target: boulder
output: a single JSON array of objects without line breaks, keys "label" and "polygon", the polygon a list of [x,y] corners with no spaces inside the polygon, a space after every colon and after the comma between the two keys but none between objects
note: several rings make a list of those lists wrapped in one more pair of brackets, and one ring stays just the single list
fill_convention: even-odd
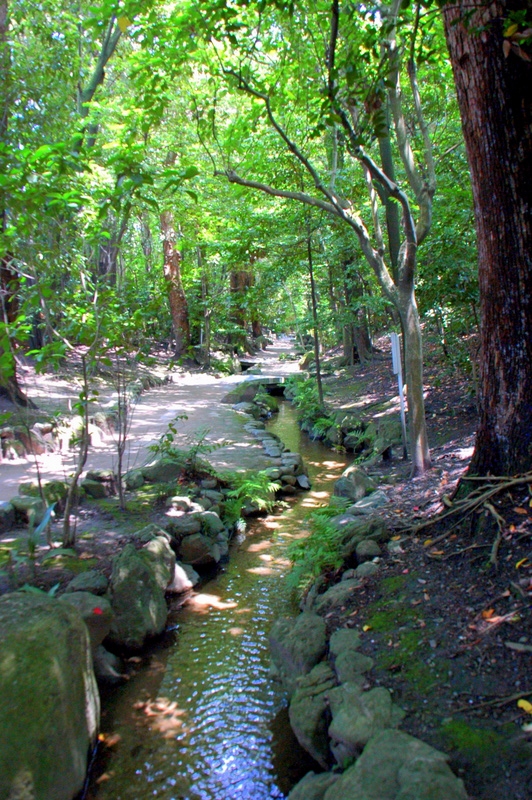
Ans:
[{"label": "boulder", "polygon": [[121,683],[128,679],[124,673],[124,666],[122,660],[117,656],[106,650],[103,645],[99,645],[93,653],[93,659],[94,671],[97,681],[104,683],[114,685]]},{"label": "boulder", "polygon": [[153,483],[170,483],[176,481],[183,471],[184,464],[184,460],[178,459],[172,459],[167,457],[163,457],[141,468],[142,477],[145,481]]},{"label": "boulder", "polygon": [[105,598],[94,595],[87,591],[76,591],[67,593],[61,596],[59,600],[76,608],[88,629],[90,637],[92,651],[94,651],[103,641],[110,631],[113,614],[109,601]]},{"label": "boulder", "polygon": [[219,516],[211,510],[212,511],[204,511],[200,513],[195,513],[193,517],[200,522],[201,528],[203,530],[208,534],[217,534],[224,530],[224,525]]},{"label": "boulder", "polygon": [[0,798],[41,800],[70,800],[82,790],[85,779],[89,751],[95,740],[99,721],[99,697],[93,671],[89,638],[86,626],[75,609],[51,597],[20,593],[12,593],[0,597],[0,728],[2,732],[2,745],[0,749]]},{"label": "boulder", "polygon": [[132,534],[134,540],[143,544],[146,544],[156,538],[161,537],[170,543],[171,541],[171,537],[169,533],[158,525],[154,523],[151,523]]},{"label": "boulder", "polygon": [[376,541],[371,539],[367,539],[358,543],[355,549],[357,560],[361,563],[372,560],[372,559],[381,555],[381,549]]},{"label": "boulder", "polygon": [[336,481],[334,487],[334,495],[347,498],[357,502],[376,488],[373,481],[367,474],[362,467],[353,465],[344,470],[339,480]]},{"label": "boulder", "polygon": [[371,514],[376,508],[380,508],[388,504],[389,500],[385,492],[381,490],[378,490],[363,498],[348,508],[347,513],[353,516]]},{"label": "boulder", "polygon": [[191,565],[176,562],[172,579],[166,588],[166,592],[172,594],[178,594],[193,588],[199,582],[200,577]]},{"label": "boulder", "polygon": [[173,578],[174,574],[176,559],[175,555],[169,543],[167,533],[163,536],[156,536],[145,544],[142,549],[141,553],[150,559],[152,566],[153,574],[161,591],[165,591],[168,585]]},{"label": "boulder", "polygon": [[41,498],[24,496],[22,497],[17,496],[10,499],[10,503],[14,509],[16,517],[29,524],[39,525],[44,517],[46,508]]},{"label": "boulder", "polygon": [[290,703],[289,712],[290,724],[301,746],[326,770],[330,754],[328,737],[327,733],[329,722],[327,692],[336,685],[336,675],[327,663],[319,663],[306,675],[298,679],[297,686]]},{"label": "boulder", "polygon": [[86,494],[94,499],[102,499],[111,495],[108,486],[103,482],[90,479],[86,479],[81,482],[80,486],[84,490]]},{"label": "boulder", "polygon": [[329,727],[329,736],[331,740],[331,748],[336,760],[341,766],[359,754],[370,739],[381,730],[397,727],[404,717],[404,712],[392,702],[391,694],[385,687],[378,687],[362,693],[358,685],[345,683],[329,691],[328,696],[332,717],[332,721]]},{"label": "boulder", "polygon": [[364,673],[372,669],[374,664],[373,659],[358,652],[360,644],[360,635],[353,629],[341,629],[334,632],[329,643],[330,655],[339,683],[351,683],[362,689],[365,682]]},{"label": "boulder", "polygon": [[15,520],[15,511],[14,506],[10,502],[4,501],[0,501],[0,534],[8,531],[14,526]]},{"label": "boulder", "polygon": [[447,756],[419,740],[403,732],[394,730],[384,730],[371,738],[360,757],[353,766],[349,767],[325,793],[324,800],[467,800],[467,794],[461,780],[454,775],[446,763]]},{"label": "boulder", "polygon": [[354,594],[362,585],[360,579],[350,579],[334,585],[321,595],[316,598],[314,605],[314,609],[318,615],[324,615],[336,607],[341,607],[351,600]]},{"label": "boulder", "polygon": [[201,531],[201,522],[197,517],[187,513],[183,513],[171,517],[167,525],[168,530],[171,534],[173,536],[179,539],[184,537],[188,537]]},{"label": "boulder", "polygon": [[195,566],[207,566],[217,564],[221,558],[221,553],[218,544],[209,537],[199,533],[195,533],[184,538],[180,545],[180,560],[187,564]]},{"label": "boulder", "polygon": [[106,576],[102,573],[96,570],[88,570],[79,574],[72,579],[66,587],[65,593],[76,592],[89,592],[94,595],[104,595],[108,588],[109,582]]},{"label": "boulder", "polygon": [[142,487],[144,483],[144,478],[141,469],[135,469],[128,472],[124,475],[124,481],[125,485],[128,490],[133,491],[138,489]]},{"label": "boulder", "polygon": [[306,611],[295,618],[281,618],[275,621],[272,627],[269,638],[272,663],[272,675],[282,681],[285,688],[290,696],[295,692],[297,678],[307,674],[322,658],[326,649],[326,626],[322,618],[311,612]]},{"label": "boulder", "polygon": [[111,605],[115,615],[109,637],[114,644],[132,649],[140,648],[148,637],[161,633],[165,627],[167,615],[167,608],[163,590],[160,585],[160,580],[154,567],[154,559],[143,550],[137,551],[132,544],[128,544],[114,559],[110,585],[110,595]]},{"label": "boulder", "polygon": [[311,486],[309,479],[305,474],[301,474],[297,476],[296,481],[300,489],[304,490],[308,490],[312,487]]},{"label": "boulder", "polygon": [[378,564],[372,561],[367,561],[358,565],[354,572],[354,577],[359,578],[369,578],[374,576],[381,570]]},{"label": "boulder", "polygon": [[41,498],[41,488],[44,496],[45,500],[48,505],[56,502],[56,510],[63,510],[67,495],[69,490],[69,486],[68,482],[60,480],[52,480],[48,481],[41,481],[41,487],[37,481],[22,482],[19,486],[19,495],[24,496],[29,496]]},{"label": "boulder", "polygon": [[327,772],[319,774],[310,771],[289,793],[287,800],[324,800],[325,792],[340,778],[340,774]]}]

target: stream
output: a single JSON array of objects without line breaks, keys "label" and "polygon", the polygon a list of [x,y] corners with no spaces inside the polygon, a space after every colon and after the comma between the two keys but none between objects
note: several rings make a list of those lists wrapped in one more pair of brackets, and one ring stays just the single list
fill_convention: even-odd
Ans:
[{"label": "stream", "polygon": [[102,731],[114,738],[117,744],[100,750],[87,796],[91,800],[145,800],[156,797],[165,800],[261,800],[286,797],[293,785],[316,765],[299,746],[290,729],[283,690],[269,676],[268,632],[275,617],[297,612],[294,595],[285,579],[289,566],[285,553],[290,541],[305,534],[305,518],[312,508],[325,503],[337,478],[346,467],[347,459],[308,439],[297,427],[295,411],[288,403],[281,403],[281,411],[267,429],[278,434],[291,451],[300,451],[308,468],[313,488],[292,501],[287,511],[250,522],[247,531],[233,539],[229,561],[215,577],[197,589],[182,607],[170,610],[169,625],[173,630],[143,659],[134,678],[103,698]]}]

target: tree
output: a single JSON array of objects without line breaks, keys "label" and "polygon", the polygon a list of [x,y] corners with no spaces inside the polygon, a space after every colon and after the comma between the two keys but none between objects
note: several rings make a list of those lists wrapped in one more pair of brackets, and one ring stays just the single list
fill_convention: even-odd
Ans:
[{"label": "tree", "polygon": [[453,67],[472,182],[477,232],[481,319],[480,420],[470,471],[474,474],[510,475],[532,469],[532,66],[530,56],[532,18],[529,5],[518,0],[503,0],[479,6],[472,0],[463,0],[458,4],[445,5],[443,12],[447,41]]},{"label": "tree", "polygon": [[[402,23],[403,43],[398,38],[400,2],[396,0],[377,17],[365,8],[359,9],[359,16],[334,0],[330,6],[322,4],[312,15],[303,7],[299,8],[297,21],[287,26],[286,38],[294,37],[286,54],[276,56],[270,91],[265,90],[264,62],[257,58],[258,66],[247,54],[245,67],[225,69],[238,88],[263,106],[263,114],[296,162],[287,173],[306,174],[306,191],[280,188],[278,183],[248,179],[228,165],[224,172],[229,181],[279,197],[295,200],[320,209],[342,221],[354,232],[363,254],[378,280],[385,297],[394,305],[403,327],[413,475],[421,473],[430,466],[424,409],[422,344],[421,329],[415,294],[415,282],[418,248],[431,228],[435,175],[430,134],[423,115],[415,60],[417,36],[419,32],[419,8],[410,24]],[[359,165],[369,196],[366,219],[359,210],[362,204],[358,187],[326,179],[312,154],[311,140],[334,125],[341,126],[348,154]],[[392,130],[402,174],[401,182],[395,182],[370,152],[376,138],[388,138]],[[380,206],[384,204],[389,211],[392,202],[399,206],[402,218],[402,240],[398,254],[396,242],[387,251],[382,230]],[[295,90],[303,91],[305,87],[294,88],[303,73],[308,84],[307,118],[315,123],[304,135],[305,145],[301,145],[301,123],[293,125],[289,120]],[[326,61],[302,65],[290,75],[288,61],[293,52],[314,52],[314,40],[328,36]],[[408,80],[413,121],[409,130],[403,81],[405,60],[408,64]],[[321,86],[313,85],[311,75],[321,73]],[[410,131],[414,128],[420,129],[416,148]],[[387,125],[386,101],[390,106],[393,123]],[[369,68],[364,67],[367,51],[371,54]],[[388,212],[388,227],[393,228],[393,215]],[[411,57],[403,59],[405,48]]]}]

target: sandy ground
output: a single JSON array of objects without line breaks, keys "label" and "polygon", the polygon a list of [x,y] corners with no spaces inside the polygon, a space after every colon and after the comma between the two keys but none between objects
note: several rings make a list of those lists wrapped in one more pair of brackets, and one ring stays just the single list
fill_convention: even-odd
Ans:
[{"label": "sandy ground", "polygon": [[[238,383],[257,376],[236,375],[219,378],[204,373],[180,371],[172,373],[173,382],[144,393],[135,406],[124,462],[124,471],[140,466],[152,457],[149,447],[157,442],[177,416],[186,414],[187,418],[177,421],[176,445],[185,448],[197,440],[202,431],[208,430],[206,442],[211,445],[229,442],[208,455],[208,459],[215,467],[235,470],[262,469],[269,465],[260,445],[243,429],[250,417],[234,412],[229,405],[220,404],[221,399]],[[16,495],[20,482],[35,479],[39,472],[43,479],[67,478],[75,469],[76,452],[67,451],[1,462],[0,467],[0,501],[7,500]],[[38,406],[52,413],[58,411],[66,412],[77,398],[78,390],[75,384],[52,375],[37,375],[26,366],[26,391]],[[288,340],[278,340],[274,345],[257,355],[256,360],[264,375],[282,376],[298,370],[297,361],[279,361],[279,355],[291,351],[292,343]],[[117,460],[115,438],[111,435],[102,435],[102,440],[90,448],[85,470],[115,468]],[[112,394],[103,392],[94,410],[104,410],[112,406],[115,400]]]}]

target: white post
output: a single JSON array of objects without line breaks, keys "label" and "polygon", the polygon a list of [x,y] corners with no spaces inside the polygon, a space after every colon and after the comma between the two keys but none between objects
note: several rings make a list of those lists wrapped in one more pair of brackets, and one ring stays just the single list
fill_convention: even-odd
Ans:
[{"label": "white post", "polygon": [[400,411],[403,445],[403,457],[406,461],[408,457],[407,448],[407,433],[406,428],[405,403],[403,385],[401,349],[399,337],[395,332],[390,335],[392,347],[392,357],[393,371],[398,377],[398,384],[400,403]]}]

